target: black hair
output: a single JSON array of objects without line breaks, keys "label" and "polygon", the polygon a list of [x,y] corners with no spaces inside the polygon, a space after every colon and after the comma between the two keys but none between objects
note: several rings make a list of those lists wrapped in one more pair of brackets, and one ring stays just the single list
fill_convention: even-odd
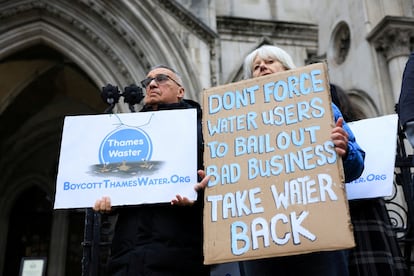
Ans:
[{"label": "black hair", "polygon": [[362,111],[356,106],[352,103],[350,98],[346,92],[339,86],[334,84],[330,84],[330,89],[332,101],[339,109],[340,110],[345,121],[348,122],[359,120],[364,118],[365,117]]}]

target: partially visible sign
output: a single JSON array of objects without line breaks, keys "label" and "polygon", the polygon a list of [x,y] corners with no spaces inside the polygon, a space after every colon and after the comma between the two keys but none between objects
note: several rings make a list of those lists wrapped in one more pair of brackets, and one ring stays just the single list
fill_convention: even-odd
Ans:
[{"label": "partially visible sign", "polygon": [[340,249],[354,247],[354,242],[343,179],[342,161],[337,156],[330,136],[334,125],[328,79],[325,64],[313,64],[306,67],[212,88],[204,91],[203,122],[203,130],[205,145],[205,153],[204,157],[206,173],[212,177],[205,192],[204,213],[204,248],[205,264],[211,264],[297,254],[316,251]]},{"label": "partially visible sign", "polygon": [[371,118],[348,123],[352,131],[356,137],[357,142],[366,153],[365,160],[365,167],[361,177],[351,182],[346,184],[346,188],[348,199],[352,199],[371,198],[389,196],[393,193],[394,172],[396,152],[398,117],[396,114],[392,114],[375,118]]},{"label": "partially visible sign", "polygon": [[197,182],[197,121],[195,109],[165,111],[81,116],[69,116],[65,118],[56,187],[55,209],[68,208],[92,207],[95,201],[103,196],[110,196],[112,205],[123,205],[170,202],[178,194],[193,200],[197,197],[194,186]]},{"label": "partially visible sign", "polygon": [[20,268],[19,276],[44,276],[46,271],[46,258],[44,257],[23,257],[21,261]]}]

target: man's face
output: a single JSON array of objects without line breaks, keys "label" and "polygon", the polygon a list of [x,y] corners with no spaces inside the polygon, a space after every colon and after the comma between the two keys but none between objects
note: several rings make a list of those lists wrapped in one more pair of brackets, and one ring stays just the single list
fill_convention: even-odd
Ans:
[{"label": "man's face", "polygon": [[257,77],[279,72],[286,71],[286,69],[277,59],[268,57],[269,58],[262,58],[258,56],[257,55],[253,62],[252,69],[252,73],[253,77]]},{"label": "man's face", "polygon": [[[149,82],[146,86],[146,94],[144,99],[144,103],[148,105],[168,104],[175,103],[179,102],[184,96],[184,89],[179,81],[179,79],[175,73],[165,68],[156,68],[148,73],[146,77],[149,78],[156,78]],[[155,77],[160,76],[157,78]]]}]

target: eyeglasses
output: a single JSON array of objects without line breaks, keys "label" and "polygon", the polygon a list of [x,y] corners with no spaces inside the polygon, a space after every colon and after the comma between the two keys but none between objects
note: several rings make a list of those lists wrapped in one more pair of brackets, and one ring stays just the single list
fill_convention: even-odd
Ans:
[{"label": "eyeglasses", "polygon": [[167,81],[167,80],[171,80],[177,84],[177,85],[181,87],[181,84],[180,84],[175,80],[169,76],[164,74],[159,74],[154,77],[149,77],[141,81],[142,86],[145,88],[149,85],[152,80],[155,80],[157,84],[161,84]]}]

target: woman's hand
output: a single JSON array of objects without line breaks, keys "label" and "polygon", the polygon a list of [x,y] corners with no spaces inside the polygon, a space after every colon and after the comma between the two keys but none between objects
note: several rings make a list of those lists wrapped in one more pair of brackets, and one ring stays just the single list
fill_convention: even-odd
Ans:
[{"label": "woman's hand", "polygon": [[335,126],[332,130],[331,134],[331,138],[335,146],[335,150],[339,156],[343,157],[346,156],[348,148],[348,133],[344,130],[342,126],[343,124],[343,119],[341,116],[337,121]]},{"label": "woman's hand", "polygon": [[206,176],[206,175],[205,171],[201,170],[198,170],[198,175],[202,178],[201,182],[196,184],[194,188],[195,188],[196,191],[204,190],[208,183],[210,178],[210,176]]}]

